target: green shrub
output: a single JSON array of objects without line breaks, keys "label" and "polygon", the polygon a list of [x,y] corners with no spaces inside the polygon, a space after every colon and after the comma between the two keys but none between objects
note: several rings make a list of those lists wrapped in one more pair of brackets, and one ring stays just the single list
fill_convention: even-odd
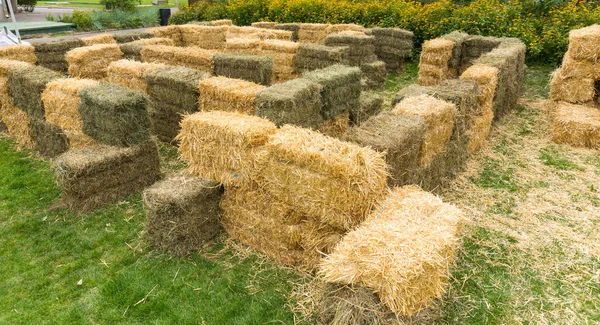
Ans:
[{"label": "green shrub", "polygon": [[117,9],[109,11],[104,10],[84,11],[75,11],[70,15],[64,15],[58,19],[58,21],[76,24],[78,30],[88,31],[90,30],[125,29],[147,27],[157,26],[159,24],[158,9],[153,7],[149,8],[139,9],[133,11],[129,11]]},{"label": "green shrub", "polygon": [[101,4],[105,5],[107,9],[116,9],[128,11],[134,11],[136,7],[136,3],[140,3],[139,2],[138,0],[100,0],[100,4]]}]

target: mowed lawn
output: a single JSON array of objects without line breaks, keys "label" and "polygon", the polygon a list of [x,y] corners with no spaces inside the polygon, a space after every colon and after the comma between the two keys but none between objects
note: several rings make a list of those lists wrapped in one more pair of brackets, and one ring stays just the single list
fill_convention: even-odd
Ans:
[{"label": "mowed lawn", "polygon": [[[288,268],[278,266],[224,235],[189,258],[174,258],[152,251],[143,234],[145,218],[139,193],[88,215],[77,215],[52,207],[60,195],[48,162],[41,160],[29,151],[20,151],[10,138],[0,136],[0,324],[293,324],[301,319],[291,311],[294,302],[290,297],[297,284],[310,281],[310,276]],[[451,187],[442,191],[442,197],[464,209],[470,217],[448,291],[432,308],[417,315],[415,323],[460,324],[588,324],[600,322],[600,152],[553,144],[548,137],[547,82],[552,66],[533,66],[528,69],[525,93],[518,108],[495,125],[486,148],[471,158],[466,168]],[[390,95],[400,88],[416,81],[417,63],[411,62],[403,74],[390,76],[385,94]],[[180,168],[174,149],[165,145],[160,149],[165,172]]]}]

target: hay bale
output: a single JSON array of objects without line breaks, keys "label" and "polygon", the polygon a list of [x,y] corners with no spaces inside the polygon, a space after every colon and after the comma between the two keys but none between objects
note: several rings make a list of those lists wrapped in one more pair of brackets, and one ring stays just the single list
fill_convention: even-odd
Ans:
[{"label": "hay bale", "polygon": [[118,44],[99,44],[97,45],[87,46],[70,50],[66,55],[66,59],[69,64],[68,73],[74,77],[101,80],[107,77],[107,68],[110,63],[122,59],[123,55]]},{"label": "hay bale", "polygon": [[465,47],[465,42],[469,35],[465,33],[457,31],[452,32],[441,36],[440,38],[454,42],[454,46],[452,49],[452,56],[448,63],[448,67],[449,69],[448,74],[453,77],[457,77],[462,69],[464,64],[463,55],[463,50]]},{"label": "hay bale", "polygon": [[79,110],[81,100],[78,94],[79,90],[88,87],[94,87],[98,85],[97,81],[89,79],[81,79],[67,78],[65,79],[58,79],[48,83],[41,96],[45,112],[45,118],[47,122],[59,127],[68,139],[70,148],[77,149],[96,144],[96,141],[83,133],[83,124]]},{"label": "hay bale", "polygon": [[122,86],[128,88],[145,92],[147,92],[147,84],[145,79],[145,75],[165,66],[161,64],[149,63],[145,63],[128,60],[122,59],[124,60],[114,61],[107,67],[108,81]]},{"label": "hay bale", "polygon": [[371,117],[380,113],[382,109],[383,99],[382,97],[371,92],[362,92],[359,100],[360,104],[357,109],[349,111],[350,115],[349,117],[352,125],[358,126],[359,125]]},{"label": "hay bale", "polygon": [[455,257],[459,244],[460,227],[464,219],[464,213],[455,206],[443,203],[441,199],[414,186],[408,186],[400,188],[395,188],[390,195],[369,217],[367,221],[344,237],[333,253],[322,261],[320,273],[327,282],[363,286],[378,294],[383,304],[399,315],[410,316],[431,304],[434,299],[441,297],[447,285],[451,266]]},{"label": "hay bale", "polygon": [[347,230],[359,224],[369,212],[373,206],[384,195],[387,169],[383,156],[371,149],[341,141],[304,128],[287,125],[277,130],[266,145],[266,162],[260,174],[258,183],[275,198],[308,216],[316,218],[322,222],[337,228]]},{"label": "hay bale", "polygon": [[147,111],[147,96],[142,92],[107,83],[92,87],[81,88],[78,93],[81,98],[81,103],[79,109],[83,123],[83,130],[85,134],[104,144],[127,147],[137,145],[149,139],[150,122]]},{"label": "hay bale", "polygon": [[338,33],[346,31],[350,31],[365,32],[365,27],[355,24],[334,24],[328,26],[327,31],[330,34],[334,33]]},{"label": "hay bale", "polygon": [[470,66],[472,63],[483,55],[488,53],[495,49],[501,44],[502,40],[499,38],[486,36],[474,35],[468,35],[463,41],[463,46],[461,62],[462,68],[460,69],[464,70]]},{"label": "hay bale", "polygon": [[293,67],[298,47],[298,43],[280,40],[265,40],[261,46],[261,55],[266,55],[273,58],[273,82],[281,82],[297,78]]},{"label": "hay bale", "polygon": [[214,74],[217,76],[222,76],[230,78],[241,79],[251,82],[263,85],[270,85],[273,72],[273,58],[266,56],[259,56],[228,54],[216,54],[214,57]]},{"label": "hay bale", "polygon": [[152,184],[160,178],[158,150],[155,142],[147,141],[136,146],[125,148],[107,146],[103,145],[90,147],[79,150],[71,150],[60,156],[55,160],[52,167],[56,175],[58,185],[62,188],[61,201],[69,210],[81,212],[85,212],[99,208],[107,204],[114,203]]},{"label": "hay bale", "polygon": [[253,177],[259,163],[258,156],[262,147],[267,141],[269,136],[275,132],[276,128],[272,122],[255,116],[251,116],[234,112],[213,111],[196,113],[185,117],[181,123],[181,131],[177,137],[180,142],[179,151],[183,159],[188,162],[188,170],[195,175],[209,179],[214,179],[228,186],[238,185],[248,183]]},{"label": "hay bale", "polygon": [[396,105],[392,111],[395,114],[407,116],[417,116],[423,118],[427,127],[421,149],[420,162],[421,166],[428,166],[433,160],[433,158],[443,152],[452,135],[455,123],[454,122],[456,114],[456,106],[452,103],[446,102],[427,95],[412,97],[405,99]]},{"label": "hay bale", "polygon": [[347,63],[347,55],[348,47],[334,47],[316,44],[307,43],[303,43],[299,45],[296,58],[294,62],[294,67],[296,71],[300,72],[316,70],[325,68],[335,64],[342,64]]},{"label": "hay bale", "polygon": [[299,78],[269,87],[258,93],[256,97],[257,112],[259,116],[267,118],[272,121],[278,126],[286,124],[291,124],[309,128],[317,129],[323,121],[321,114],[323,105],[321,97],[321,87],[319,84],[303,78]]},{"label": "hay bale", "polygon": [[223,191],[221,186],[216,182],[184,174],[176,174],[162,180],[143,191],[143,202],[146,215],[145,232],[152,246],[158,250],[177,256],[185,256],[198,249],[206,242],[211,240],[223,230],[220,224],[220,210],[219,205]]},{"label": "hay bale", "polygon": [[244,27],[230,27],[227,36],[229,38],[244,38],[248,39],[271,40],[275,40],[292,41],[292,31],[279,30],[251,27],[246,26]]},{"label": "hay bale", "polygon": [[579,60],[598,61],[600,58],[600,25],[596,24],[582,28],[569,31],[569,51],[575,60]]},{"label": "hay bale", "polygon": [[284,23],[280,24],[276,24],[273,28],[273,29],[280,30],[284,30],[292,32],[291,41],[298,42],[299,38],[298,35],[300,27],[300,25],[296,23]]},{"label": "hay bale", "polygon": [[594,100],[595,94],[595,83],[594,79],[586,78],[566,78],[562,76],[560,69],[554,71],[551,78],[550,87],[550,98],[555,101],[563,101],[575,104],[581,104],[588,103]]},{"label": "hay bale", "polygon": [[3,103],[0,107],[0,115],[2,115],[2,119],[8,130],[8,134],[15,139],[17,143],[26,148],[33,149],[35,145],[31,135],[31,120],[27,113],[10,104]]},{"label": "hay bale", "polygon": [[397,115],[391,112],[384,112],[370,118],[358,127],[351,128],[346,135],[345,140],[356,143],[362,146],[371,148],[383,154],[389,167],[388,185],[393,186],[410,184],[416,181],[415,175],[419,167],[421,152],[427,130],[427,126],[425,120],[420,116],[405,116]]},{"label": "hay bale", "polygon": [[35,53],[38,59],[37,64],[52,70],[62,72],[66,72],[68,69],[68,64],[65,56],[67,52],[75,48],[84,46],[83,41],[77,38],[71,38],[50,38],[34,40],[31,42],[35,49]]},{"label": "hay bale", "polygon": [[412,32],[397,28],[382,28],[378,27],[371,29],[374,37],[375,53],[380,61],[384,61],[388,72],[402,72],[403,60],[411,55],[413,48],[413,44],[412,39],[414,35]]},{"label": "hay bale", "polygon": [[214,66],[213,57],[215,52],[195,47],[188,47],[184,48],[172,46],[154,45],[148,45],[143,48],[141,52],[143,62],[160,63],[171,65],[176,65],[198,70],[212,74],[214,70]]},{"label": "hay bale", "polygon": [[180,25],[179,27],[181,34],[182,41],[184,46],[192,46],[204,49],[223,49],[227,38],[227,33],[230,27],[224,26],[204,26],[189,24],[185,25]]},{"label": "hay bale", "polygon": [[561,71],[564,77],[588,78],[595,79],[600,79],[600,61],[589,61],[577,60],[573,58],[571,52],[568,51],[565,55],[562,62]]},{"label": "hay bale", "polygon": [[300,23],[298,31],[298,42],[303,43],[308,43],[323,44],[328,34],[327,30],[330,25],[326,24]]},{"label": "hay bale", "polygon": [[64,132],[57,126],[43,120],[31,119],[30,123],[31,125],[31,137],[35,145],[35,149],[39,152],[41,156],[48,158],[53,158],[65,152],[69,149],[69,142]]},{"label": "hay bale", "polygon": [[578,147],[584,147],[596,149],[600,149],[600,112],[597,108],[558,102],[553,112],[553,119],[551,131],[550,133],[553,141],[557,143],[563,143]]},{"label": "hay bale", "polygon": [[377,56],[375,55],[374,36],[366,35],[364,33],[348,32],[339,32],[341,33],[330,34],[325,38],[324,45],[339,47],[341,46],[348,47],[347,54],[348,65],[359,66],[366,63],[370,63],[377,60]]},{"label": "hay bale", "polygon": [[231,19],[222,19],[218,20],[215,20],[211,21],[211,24],[214,26],[233,26],[233,23]]},{"label": "hay bale", "polygon": [[323,134],[332,137],[341,139],[345,135],[349,128],[350,124],[349,113],[344,113],[346,114],[341,114],[336,117],[327,120],[319,127],[318,131]]},{"label": "hay bale", "polygon": [[126,59],[140,61],[142,61],[141,52],[144,47],[148,45],[160,45],[173,46],[175,45],[172,39],[166,38],[150,38],[146,39],[142,39],[126,43],[120,43],[120,49],[123,53],[123,58]]},{"label": "hay bale", "polygon": [[237,54],[256,55],[260,54],[261,47],[263,43],[260,39],[244,38],[228,38],[225,44],[224,52],[226,53]]},{"label": "hay bale", "polygon": [[9,60],[21,61],[33,64],[37,63],[37,57],[35,53],[35,48],[30,45],[11,45],[5,46],[0,47],[0,59]]},{"label": "hay bale", "polygon": [[374,62],[362,64],[360,67],[361,72],[366,89],[381,89],[385,88],[385,84],[387,79],[387,74],[386,63],[382,61],[374,61]]},{"label": "hay bale", "polygon": [[118,32],[113,32],[112,35],[115,41],[120,44],[124,43],[128,43],[140,40],[149,39],[153,38],[153,34],[143,31],[116,31]]},{"label": "hay bale", "polygon": [[321,94],[323,102],[323,106],[321,110],[321,115],[325,120],[333,118],[341,114],[344,114],[357,109],[360,105],[361,83],[360,85],[361,73],[359,68],[340,65],[335,65],[326,68],[304,73],[303,78],[313,81],[321,86]]},{"label": "hay bale", "polygon": [[448,40],[438,38],[432,40],[426,41],[423,45],[419,63],[419,76],[418,83],[419,85],[428,86],[439,84],[440,81],[448,78],[448,65],[453,53],[454,43]]},{"label": "hay bale", "polygon": [[88,46],[100,44],[115,44],[117,43],[112,34],[104,33],[100,34],[99,34],[87,37],[82,37],[81,39],[84,44],[84,46]]},{"label": "hay bale", "polygon": [[154,36],[152,37],[159,38],[168,38],[172,40],[175,46],[184,46],[184,43],[182,39],[182,35],[181,30],[179,25],[169,25],[167,26],[163,26],[151,28],[146,31]]},{"label": "hay bale", "polygon": [[272,29],[274,27],[279,23],[276,22],[253,22],[252,24],[251,22],[251,27],[268,29]]},{"label": "hay bale", "polygon": [[198,105],[199,111],[211,111],[215,110],[226,111],[234,111],[251,115],[256,115],[256,94],[267,87],[256,84],[248,81],[223,77],[213,77],[201,81],[199,84],[200,99]]},{"label": "hay bale", "polygon": [[64,78],[61,74],[51,70],[38,66],[30,66],[26,67],[19,67],[13,68],[8,71],[8,86],[13,105],[18,107],[27,113],[33,119],[44,120],[44,109],[42,104],[41,95],[48,83],[54,80]]}]

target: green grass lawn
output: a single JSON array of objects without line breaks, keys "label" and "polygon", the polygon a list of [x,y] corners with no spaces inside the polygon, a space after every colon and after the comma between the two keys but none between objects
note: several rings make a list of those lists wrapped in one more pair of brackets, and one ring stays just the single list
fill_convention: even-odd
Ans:
[{"label": "green grass lawn", "polygon": [[[90,214],[78,215],[51,208],[59,195],[49,164],[26,151],[19,151],[11,139],[0,136],[0,324],[266,324],[293,324],[297,319],[290,309],[290,297],[296,285],[307,281],[307,275],[278,266],[229,239],[224,235],[189,258],[172,258],[155,252],[148,246],[143,233],[144,215],[139,194]],[[548,118],[543,100],[547,93],[547,82],[552,66],[533,66],[528,69],[525,93],[519,107],[495,125],[486,147],[470,159],[465,171],[442,195],[444,200],[460,206],[470,218],[447,293],[433,306],[415,317],[415,323],[458,324],[590,324],[600,322],[600,240],[598,233],[600,222],[600,152],[553,144],[548,138]],[[416,63],[407,63],[406,73],[391,76],[384,94],[391,94],[416,79]],[[160,151],[164,170],[180,169],[174,148],[163,145]]]}]

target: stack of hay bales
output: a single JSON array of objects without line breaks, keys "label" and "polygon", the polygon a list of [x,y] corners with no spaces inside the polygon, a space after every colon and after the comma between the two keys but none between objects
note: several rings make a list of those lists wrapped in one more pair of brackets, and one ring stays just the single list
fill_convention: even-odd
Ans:
[{"label": "stack of hay bales", "polygon": [[244,27],[239,27],[235,26],[229,28],[227,36],[228,39],[235,38],[242,38],[255,39],[266,40],[270,39],[273,40],[277,40],[292,41],[292,31],[279,30],[251,27],[246,26]]},{"label": "stack of hay bales", "polygon": [[259,116],[264,117],[274,122],[277,126],[281,126],[285,124],[291,124],[313,129],[317,129],[323,124],[323,119],[321,112],[323,105],[321,94],[321,87],[318,83],[302,78],[299,78],[271,86],[258,93],[256,99],[257,108]]},{"label": "stack of hay bales", "polygon": [[381,203],[361,226],[344,237],[332,253],[323,260],[320,267],[320,272],[324,279],[329,282],[363,286],[378,294],[381,302],[397,315],[410,316],[429,305],[433,300],[442,296],[448,283],[451,266],[456,256],[464,214],[456,207],[442,202],[438,197],[412,186],[394,189],[386,201]]},{"label": "stack of hay bales", "polygon": [[187,25],[180,25],[179,27],[181,34],[181,38],[184,46],[193,46],[205,49],[215,50],[224,49],[227,37],[227,33],[230,27],[224,26],[202,26],[189,24]]},{"label": "stack of hay bales", "polygon": [[365,63],[360,66],[363,78],[362,82],[365,89],[384,89],[387,78],[387,70],[386,65],[384,61],[375,61],[370,63]]},{"label": "stack of hay bales", "polygon": [[170,176],[155,184],[144,191],[143,196],[144,209],[147,216],[145,228],[145,233],[153,247],[176,256],[182,256],[189,255],[192,251],[200,249],[203,243],[214,238],[222,229],[220,222],[220,210],[219,206],[223,189],[218,183],[182,173]]},{"label": "stack of hay bales", "polygon": [[115,61],[110,64],[107,71],[108,75],[108,81],[128,88],[147,92],[147,84],[145,78],[146,74],[147,74],[165,66],[161,64],[149,63],[145,63],[134,61],[124,59],[124,60]]},{"label": "stack of hay bales", "polygon": [[52,158],[68,149],[68,141],[64,133],[56,126],[49,123],[45,120],[45,114],[41,96],[47,84],[55,80],[63,78],[61,74],[52,70],[39,66],[29,66],[27,67],[16,67],[8,70],[8,85],[10,97],[12,98],[12,105],[26,113],[27,117],[18,123],[29,125],[31,137],[37,151],[43,156]]},{"label": "stack of hay bales", "polygon": [[146,31],[156,38],[167,38],[172,40],[175,46],[183,46],[185,45],[183,41],[180,26],[176,25],[170,25],[166,26],[163,26],[151,28]]},{"label": "stack of hay bales", "polygon": [[118,44],[100,44],[95,45],[82,47],[71,50],[66,54],[66,59],[69,64],[68,72],[72,77],[100,80],[107,78],[107,68],[111,62],[120,60],[123,56]]},{"label": "stack of hay bales", "polygon": [[346,58],[349,65],[360,66],[366,63],[377,61],[377,56],[375,55],[374,36],[368,35],[362,32],[350,31],[344,32],[331,34],[326,37],[324,44],[328,46],[339,47],[348,47],[347,57]]},{"label": "stack of hay bales", "polygon": [[159,45],[174,46],[175,44],[172,39],[166,38],[145,38],[147,39],[142,39],[120,44],[120,49],[123,53],[123,57],[126,59],[140,61],[142,61],[141,52],[144,47],[148,45]]},{"label": "stack of hay bales", "polygon": [[600,110],[598,108],[559,102],[553,110],[553,122],[551,130],[551,135],[552,141],[559,143],[563,143],[578,147],[586,147],[600,150]]},{"label": "stack of hay bales", "polygon": [[388,72],[402,72],[403,62],[405,58],[411,55],[413,48],[413,44],[412,39],[414,35],[412,32],[397,28],[383,28],[377,27],[372,29],[372,33],[375,38],[374,42],[375,46],[375,52],[379,60],[384,61]]},{"label": "stack of hay bales", "polygon": [[263,42],[259,39],[243,38],[228,38],[225,44],[225,48],[222,52],[232,54],[257,55],[260,54],[261,47]]},{"label": "stack of hay bales", "polygon": [[78,150],[71,150],[57,158],[52,167],[57,177],[57,181],[62,190],[61,201],[69,210],[81,212],[89,211],[123,199],[131,194],[152,184],[160,178],[158,150],[155,142],[148,140],[135,146],[129,147],[115,147],[103,145],[93,146]]},{"label": "stack of hay bales", "polygon": [[67,72],[68,68],[68,63],[66,60],[66,53],[75,48],[84,46],[83,40],[76,38],[66,38],[60,39],[48,38],[44,39],[32,40],[32,45],[35,49],[35,54],[38,58],[38,64],[44,67],[61,72]]},{"label": "stack of hay bales", "polygon": [[213,58],[216,52],[195,47],[181,47],[157,45],[148,45],[143,48],[141,52],[143,62],[160,63],[171,65],[181,66],[205,72],[212,74],[214,70],[214,63]]},{"label": "stack of hay bales", "polygon": [[240,79],[235,79],[223,77],[214,77],[203,80],[199,83],[200,100],[198,105],[199,111],[210,111],[214,110],[227,111],[234,111],[251,115],[256,115],[256,94],[267,87]]},{"label": "stack of hay bales", "polygon": [[275,40],[265,40],[262,44],[260,54],[271,57],[273,60],[273,83],[281,82],[293,79],[297,77],[294,68],[294,63],[298,47],[298,43],[289,41]]},{"label": "stack of hay bales", "polygon": [[[500,38],[486,36],[474,35],[469,35],[462,40],[461,66],[459,72],[465,71],[467,69],[479,58],[483,55],[490,52],[499,46],[502,42]],[[455,41],[451,39],[453,42]]]},{"label": "stack of hay bales", "polygon": [[182,114],[196,112],[199,99],[199,91],[198,86],[201,81],[209,77],[206,73],[183,67],[166,66],[146,74],[145,78],[147,85],[147,91],[150,98],[150,102],[148,111],[152,124],[152,134],[156,135],[161,141],[168,142],[172,142],[175,137],[179,132],[179,125]]},{"label": "stack of hay bales", "polygon": [[88,46],[100,44],[115,44],[117,43],[112,34],[104,33],[100,34],[86,37],[82,37],[81,40],[84,44],[84,46]]},{"label": "stack of hay bales", "polygon": [[448,75],[452,77],[456,77],[460,75],[465,69],[465,65],[472,65],[473,57],[467,62],[465,61],[466,57],[464,57],[467,50],[466,46],[467,42],[466,41],[471,35],[462,32],[454,31],[453,32],[443,35],[439,38],[446,40],[452,41],[454,45],[452,49],[452,54],[451,58],[448,63]]},{"label": "stack of hay bales", "polygon": [[35,64],[38,60],[35,52],[35,48],[30,45],[10,45],[8,46],[4,46],[0,47],[0,59],[26,62],[31,64]]},{"label": "stack of hay bales", "polygon": [[303,43],[308,43],[323,44],[328,34],[328,29],[330,25],[326,24],[300,23],[298,31],[298,42]]},{"label": "stack of hay bales", "polygon": [[252,24],[251,22],[251,27],[259,28],[270,29],[274,28],[278,23],[276,22],[253,22]]},{"label": "stack of hay bales", "polygon": [[358,108],[349,111],[349,115],[350,121],[353,125],[358,126],[362,123],[367,120],[372,116],[376,115],[382,111],[383,98],[382,97],[371,92],[361,92],[360,99],[360,104]]},{"label": "stack of hay bales", "polygon": [[347,64],[348,47],[334,47],[316,44],[307,43],[303,43],[298,46],[297,56],[294,64],[296,71],[301,72],[325,68],[332,65],[339,64]]},{"label": "stack of hay bales", "polygon": [[83,133],[83,124],[79,110],[81,99],[78,94],[79,90],[88,87],[94,87],[98,85],[98,81],[87,79],[81,79],[70,78],[66,79],[58,79],[48,83],[43,92],[41,97],[44,108],[46,120],[62,129],[69,142],[69,147],[73,149],[80,149],[97,143],[93,139]]},{"label": "stack of hay bales", "polygon": [[454,43],[449,40],[439,38],[434,40],[425,41],[423,45],[419,63],[419,71],[418,84],[424,86],[432,86],[438,84],[449,77],[449,70],[448,66],[453,53]]},{"label": "stack of hay bales", "polygon": [[153,35],[151,33],[143,31],[119,31],[112,33],[112,35],[116,42],[120,44],[124,43],[128,43],[140,40],[153,38]]},{"label": "stack of hay bales", "polygon": [[276,24],[273,28],[273,29],[280,30],[284,30],[292,32],[291,41],[298,42],[299,40],[299,36],[300,24],[294,23],[283,23],[281,24]]},{"label": "stack of hay bales", "polygon": [[331,24],[327,29],[327,33],[331,34],[348,31],[364,32],[368,32],[367,31],[363,26],[355,24]]},{"label": "stack of hay bales", "polygon": [[270,85],[273,72],[273,58],[266,56],[245,55],[237,54],[216,54],[214,57],[214,74],[217,76],[222,76],[237,79],[241,79],[266,86]]},{"label": "stack of hay bales", "polygon": [[35,145],[31,136],[31,127],[29,122],[29,118],[26,112],[14,106],[10,94],[8,82],[8,74],[11,69],[31,67],[31,64],[26,62],[0,59],[0,115],[9,135],[13,137],[19,144],[29,149],[33,149]]}]

